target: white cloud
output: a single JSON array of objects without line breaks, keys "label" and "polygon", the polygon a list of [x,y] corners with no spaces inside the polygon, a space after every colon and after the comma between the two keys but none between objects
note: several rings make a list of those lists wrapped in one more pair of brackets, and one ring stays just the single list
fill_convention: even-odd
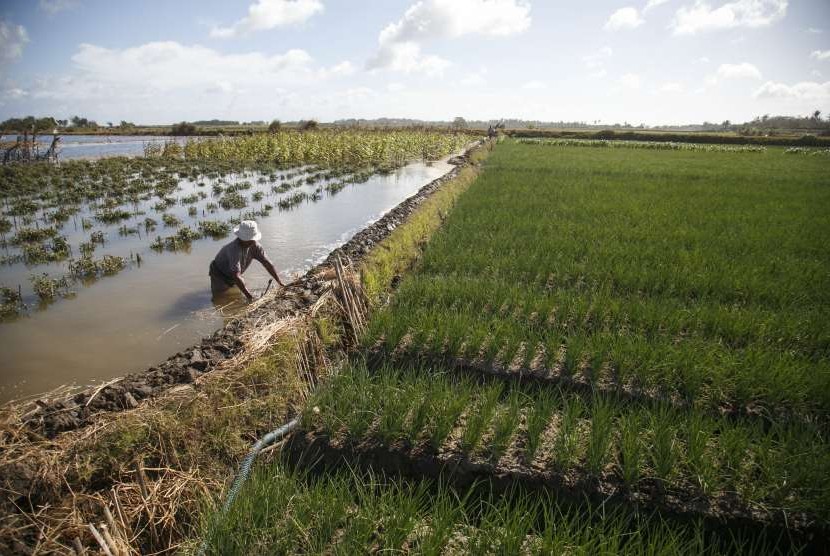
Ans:
[{"label": "white cloud", "polygon": [[606,76],[607,74],[607,70],[603,68],[596,71],[589,73],[589,77],[594,78],[601,78]]},{"label": "white cloud", "polygon": [[718,67],[717,74],[718,77],[728,79],[739,79],[744,78],[761,79],[762,75],[758,68],[752,64],[745,62],[738,64],[722,64]]},{"label": "white cloud", "polygon": [[547,86],[544,82],[537,80],[533,80],[523,83],[522,88],[526,90],[541,90],[547,88]]},{"label": "white cloud", "polygon": [[215,27],[211,29],[210,36],[214,38],[231,38],[244,35],[258,31],[270,30],[278,27],[302,23],[306,21],[314,15],[323,11],[324,7],[320,0],[258,0],[249,6],[248,15],[228,27]]},{"label": "white cloud", "polygon": [[16,25],[8,21],[0,20],[0,65],[12,62],[16,60],[22,56],[24,46],[29,41],[27,32],[22,25]]},{"label": "white cloud", "polygon": [[823,76],[822,72],[818,70],[812,70],[811,72],[811,76],[818,79],[822,78]]},{"label": "white cloud", "polygon": [[677,93],[683,91],[682,85],[676,82],[667,82],[660,87],[659,91],[665,93]]},{"label": "white cloud", "polygon": [[605,46],[595,53],[583,56],[583,60],[587,69],[594,70],[603,68],[605,61],[613,55],[613,51],[611,47]]},{"label": "white cloud", "polygon": [[780,98],[797,100],[818,101],[830,102],[830,81],[822,83],[814,82],[800,82],[793,85],[789,85],[782,83],[768,81],[753,93],[755,98]]},{"label": "white cloud", "polygon": [[404,73],[424,73],[431,76],[441,75],[452,64],[447,60],[435,55],[423,55],[419,43],[411,42],[393,43],[383,46],[368,63],[367,68],[372,69],[378,69],[382,68]]},{"label": "white cloud", "polygon": [[807,29],[807,32],[813,34],[819,34],[823,33],[823,29],[810,27],[810,28]]},{"label": "white cloud", "polygon": [[788,6],[788,0],[735,0],[714,8],[704,0],[697,0],[693,6],[682,6],[676,13],[671,26],[675,35],[693,34],[713,30],[721,30],[742,27],[754,28],[767,26],[784,17]]},{"label": "white cloud", "polygon": [[40,0],[38,5],[40,10],[45,12],[50,15],[53,15],[62,11],[68,10],[76,7],[78,3],[74,0]]},{"label": "white cloud", "polygon": [[459,82],[462,86],[471,87],[482,86],[487,82],[485,76],[487,72],[486,68],[481,68],[479,71],[466,74]]},{"label": "white cloud", "polygon": [[697,62],[702,64],[706,64],[710,63],[710,59],[707,57],[703,56],[703,57],[698,58]]},{"label": "white cloud", "polygon": [[386,88],[390,92],[398,92],[402,91],[406,88],[405,87],[402,83],[397,82],[393,82],[388,84]]},{"label": "white cloud", "polygon": [[648,11],[653,8],[657,7],[666,3],[671,0],[648,0],[648,1],[643,11],[644,12]]},{"label": "white cloud", "polygon": [[810,58],[822,61],[826,60],[830,60],[830,50],[821,51],[817,50],[811,53]]},{"label": "white cloud", "polygon": [[637,27],[644,23],[644,21],[640,16],[636,8],[632,7],[624,7],[617,10],[610,16],[605,25],[606,30],[632,29]]},{"label": "white cloud", "polygon": [[639,89],[641,85],[641,80],[639,75],[632,73],[628,73],[619,78],[619,84],[625,88],[630,89]]},{"label": "white cloud", "polygon": [[353,114],[353,106],[373,106],[375,92],[353,83],[340,89],[336,85],[355,68],[351,62],[345,61],[329,66],[318,65],[306,51],[295,49],[272,55],[259,52],[225,53],[199,45],[185,45],[172,41],[149,43],[122,49],[112,49],[83,43],[71,57],[71,64],[63,74],[44,77],[27,86],[28,96],[21,101],[41,112],[62,113],[74,112],[88,114],[99,120],[126,118],[151,123],[213,118],[244,119],[330,117]]},{"label": "white cloud", "polygon": [[391,23],[380,32],[378,52],[366,63],[369,69],[388,69],[405,72],[423,72],[429,74],[440,74],[451,63],[437,56],[421,54],[421,43],[426,40],[445,38],[451,39],[469,35],[479,35],[495,37],[507,36],[523,32],[530,26],[530,5],[523,0],[421,0],[412,5],[397,22]]}]

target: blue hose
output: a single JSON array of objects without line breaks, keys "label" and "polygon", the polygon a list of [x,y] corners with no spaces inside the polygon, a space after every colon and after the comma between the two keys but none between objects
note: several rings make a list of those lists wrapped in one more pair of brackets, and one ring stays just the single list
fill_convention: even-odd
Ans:
[{"label": "blue hose", "polygon": [[[231,487],[228,492],[227,497],[220,512],[224,514],[228,511],[250,474],[254,461],[259,453],[265,448],[278,441],[297,428],[300,422],[300,418],[296,417],[280,427],[268,433],[257,440],[241,463],[239,471]],[[205,554],[207,546],[207,538],[202,543],[197,554],[201,556]]]}]

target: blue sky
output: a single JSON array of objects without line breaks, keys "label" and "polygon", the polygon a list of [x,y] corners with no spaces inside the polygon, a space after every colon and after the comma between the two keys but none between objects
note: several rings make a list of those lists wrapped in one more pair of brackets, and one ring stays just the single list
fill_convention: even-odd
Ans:
[{"label": "blue sky", "polygon": [[0,6],[0,118],[29,114],[65,117],[78,114],[104,122],[166,123],[194,119],[272,120],[401,117],[446,120],[458,115],[471,119],[521,118],[658,124],[749,119],[766,113],[804,115],[818,109],[830,114],[830,3],[826,0],[604,0],[577,2],[558,0],[178,0],[174,1],[6,0]]}]

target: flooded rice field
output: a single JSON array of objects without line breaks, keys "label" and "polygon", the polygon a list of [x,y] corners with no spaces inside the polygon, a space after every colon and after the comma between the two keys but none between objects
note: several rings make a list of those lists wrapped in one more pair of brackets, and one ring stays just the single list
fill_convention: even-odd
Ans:
[{"label": "flooded rice field", "polygon": [[[147,368],[215,331],[234,307],[215,307],[210,296],[208,265],[220,247],[233,238],[230,229],[241,219],[256,218],[263,234],[261,242],[285,281],[314,265],[354,233],[451,168],[445,159],[430,164],[412,163],[384,175],[367,172],[332,172],[309,166],[229,172],[225,171],[157,176],[158,181],[148,193],[89,198],[78,204],[61,205],[59,187],[56,200],[28,212],[24,198],[5,200],[0,223],[0,302],[4,302],[5,315],[0,325],[0,402],[41,392],[66,384],[89,384]],[[268,274],[255,262],[244,276],[254,295],[266,286]],[[127,180],[128,186],[141,180],[139,170]]]},{"label": "flooded rice field", "polygon": [[[144,154],[145,145],[162,145],[167,142],[174,141],[184,145],[186,138],[165,136],[85,135],[61,135],[58,156],[59,160],[94,159],[112,156],[139,156]],[[52,135],[38,135],[37,140],[42,152],[47,149],[52,140]],[[0,142],[16,140],[17,136],[13,135],[0,135]]]}]

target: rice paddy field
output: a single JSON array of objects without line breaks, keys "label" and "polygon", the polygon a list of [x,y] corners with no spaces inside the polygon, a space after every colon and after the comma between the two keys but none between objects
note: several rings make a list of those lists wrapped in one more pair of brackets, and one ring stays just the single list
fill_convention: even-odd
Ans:
[{"label": "rice paddy field", "polygon": [[600,142],[506,140],[496,146],[479,177],[459,199],[389,301],[377,306],[357,351],[341,371],[309,400],[283,461],[262,466],[229,512],[206,518],[204,529],[210,551],[225,553],[308,552],[357,553],[361,552],[531,554],[749,554],[826,552],[830,518],[830,266],[826,242],[830,232],[830,159],[821,153],[752,148],[611,146]]},{"label": "rice paddy field", "polygon": [[[459,134],[401,131],[379,132],[321,131],[304,133],[288,132],[231,138],[145,143],[144,156],[62,161],[56,164],[12,164],[0,167],[0,349],[5,357],[0,379],[0,401],[42,392],[66,384],[87,384],[148,367],[216,330],[241,302],[221,309],[211,302],[206,267],[221,245],[231,239],[233,227],[244,218],[257,220],[266,237],[262,242],[285,279],[308,268],[361,228],[452,167],[441,161],[465,146],[472,138]],[[266,281],[265,273],[251,269],[251,287],[260,292]]]}]

